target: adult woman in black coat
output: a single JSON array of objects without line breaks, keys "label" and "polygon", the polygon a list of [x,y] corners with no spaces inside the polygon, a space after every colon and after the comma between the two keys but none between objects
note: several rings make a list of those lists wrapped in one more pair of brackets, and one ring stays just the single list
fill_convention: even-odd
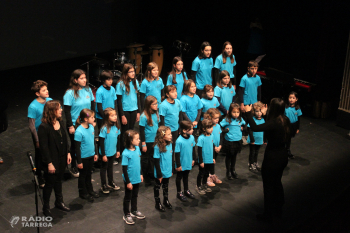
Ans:
[{"label": "adult woman in black coat", "polygon": [[62,109],[60,103],[52,99],[45,104],[43,113],[42,122],[38,130],[38,135],[40,142],[40,149],[42,156],[44,175],[46,182],[43,192],[43,211],[44,215],[52,217],[50,210],[50,197],[53,188],[56,196],[55,206],[64,211],[71,211],[63,202],[62,187],[62,178],[66,167],[71,161],[71,156],[69,152],[69,138],[66,130],[61,120],[62,114]]},{"label": "adult woman in black coat", "polygon": [[[271,221],[275,217],[280,217],[282,213],[282,207],[284,203],[284,195],[283,186],[281,180],[284,168],[287,166],[288,160],[288,155],[286,147],[286,141],[287,143],[290,136],[289,128],[290,124],[289,119],[284,114],[285,108],[285,104],[283,100],[279,98],[275,98],[271,100],[267,117],[266,123],[257,125],[253,119],[251,112],[251,105],[245,106],[245,117],[250,126],[253,131],[264,131],[268,143],[265,152],[261,172],[263,181],[264,197],[264,214],[257,214],[257,219],[265,221]],[[267,108],[265,105],[261,110],[262,114],[266,116]]]}]

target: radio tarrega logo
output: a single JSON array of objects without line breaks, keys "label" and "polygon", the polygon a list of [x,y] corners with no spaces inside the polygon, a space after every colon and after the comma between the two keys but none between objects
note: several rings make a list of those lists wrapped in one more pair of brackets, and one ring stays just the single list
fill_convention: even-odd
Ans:
[{"label": "radio tarrega logo", "polygon": [[14,228],[14,224],[15,226],[18,222],[20,218],[19,216],[12,216],[9,222],[10,222],[12,228]]},{"label": "radio tarrega logo", "polygon": [[11,225],[11,226],[13,229],[15,225],[18,224],[19,220],[21,220],[21,223],[22,227],[52,227],[52,217],[46,217],[34,216],[30,216],[29,218],[25,216],[20,217],[18,216],[12,216],[10,220],[9,221]]}]

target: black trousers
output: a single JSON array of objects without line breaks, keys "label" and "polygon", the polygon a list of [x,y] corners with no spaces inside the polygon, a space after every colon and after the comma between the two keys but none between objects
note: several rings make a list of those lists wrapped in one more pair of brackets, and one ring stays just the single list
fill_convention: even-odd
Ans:
[{"label": "black trousers", "polygon": [[[124,143],[124,135],[127,130],[134,129],[135,121],[136,123],[137,110],[133,111],[124,111],[124,114],[127,119],[127,124],[125,125],[123,125],[121,121],[121,133],[120,137],[121,143],[121,152],[124,151],[125,148]],[[120,122],[122,118],[122,116],[121,115],[120,118]]]},{"label": "black trousers", "polygon": [[154,152],[153,142],[149,142],[151,143],[146,143],[147,150],[146,152],[142,152],[141,161],[141,168],[145,179],[148,179],[154,175],[152,175],[154,172],[154,160],[153,156]]},{"label": "black trousers", "polygon": [[74,134],[70,134],[69,131],[68,127],[67,129],[67,133],[68,132],[71,143],[70,152],[72,160],[71,161],[71,168],[77,167],[76,166],[76,157],[75,152],[76,150],[74,140]]},{"label": "black trousers", "polygon": [[287,152],[285,148],[282,149],[273,151],[265,152],[264,159],[262,164],[262,168],[261,172],[263,181],[264,197],[264,210],[265,214],[279,216],[282,214],[282,207],[284,203],[284,192],[282,183],[281,179],[282,177],[284,168],[288,165],[288,157]]},{"label": "black trousers", "polygon": [[91,174],[94,162],[94,156],[86,158],[82,158],[83,169],[79,169],[79,173],[80,173],[78,180],[78,184],[79,194],[83,194],[81,195],[87,194],[93,191],[93,188],[91,180]]},{"label": "black trousers", "polygon": [[249,164],[252,164],[257,162],[257,159],[258,155],[261,145],[249,144],[250,149],[249,156]]},{"label": "black trousers", "polygon": [[188,186],[188,176],[190,171],[188,170],[183,171],[177,172],[176,180],[176,184],[177,192],[181,192],[181,180],[183,180],[184,189],[185,191],[189,189]]},{"label": "black trousers", "polygon": [[209,173],[214,174],[214,164],[204,164],[204,168],[200,167],[200,164],[199,167],[199,172],[197,178],[197,187],[200,187],[202,183],[204,186],[207,182],[208,176],[209,178]]},{"label": "black trousers", "polygon": [[[49,207],[51,194],[53,189],[55,193],[56,202],[58,203],[63,202],[62,187],[62,180],[65,169],[67,162],[65,157],[61,157],[58,168],[54,168],[56,169],[55,173],[51,174],[52,173],[48,173],[48,168],[44,169],[44,177],[46,181],[43,190],[43,198],[44,206]],[[47,165],[42,164],[46,167]]]},{"label": "black trousers", "polygon": [[[36,144],[34,138],[32,137],[35,150],[35,156],[34,160],[36,169],[36,174],[38,177],[42,177],[43,176],[42,174],[43,168],[42,157],[40,151],[40,149],[38,148],[36,148]],[[40,147],[40,143],[39,141],[39,145]]]},{"label": "black trousers", "polygon": [[175,143],[179,135],[179,131],[177,130],[175,131],[170,132],[172,133],[172,161],[173,173],[174,173],[178,172],[175,170],[175,144],[177,143]]},{"label": "black trousers", "polygon": [[226,167],[226,170],[229,171],[235,171],[236,158],[237,158],[238,151],[231,151],[228,153],[226,153],[225,163]]},{"label": "black trousers", "polygon": [[[217,159],[217,157],[219,153],[218,153],[214,151],[214,156],[215,162]],[[215,167],[214,165],[214,170],[212,174],[213,176],[215,173]]]},{"label": "black trousers", "polygon": [[98,128],[98,132],[100,132],[103,122],[103,119],[100,119],[96,118],[96,120]]},{"label": "black trousers", "polygon": [[108,157],[107,158],[107,162],[103,162],[105,161],[101,160],[100,176],[101,180],[101,184],[103,185],[107,184],[106,181],[106,173],[108,178],[108,183],[111,184],[113,183],[113,167],[114,157],[116,156],[110,156]]},{"label": "black trousers", "polygon": [[126,215],[130,213],[129,206],[130,201],[131,203],[131,212],[137,211],[137,200],[139,189],[139,183],[137,184],[133,184],[133,189],[131,190],[130,191],[127,187],[127,185],[124,181],[125,187],[125,194],[123,203],[123,207],[124,215]]},{"label": "black trousers", "polygon": [[159,193],[160,187],[162,184],[163,194],[164,199],[168,199],[168,190],[169,178],[163,178],[161,184],[159,180],[160,179],[155,179],[154,194],[154,198],[157,199],[159,198]]}]

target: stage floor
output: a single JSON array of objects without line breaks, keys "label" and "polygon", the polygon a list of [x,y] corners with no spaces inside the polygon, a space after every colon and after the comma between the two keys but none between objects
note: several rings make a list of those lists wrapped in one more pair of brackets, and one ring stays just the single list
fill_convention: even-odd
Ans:
[{"label": "stage floor", "polygon": [[[213,192],[200,197],[195,191],[196,179],[198,172],[197,166],[190,172],[189,183],[190,190],[196,194],[196,199],[182,204],[176,197],[175,177],[170,178],[169,197],[174,209],[161,213],[154,208],[153,187],[146,187],[141,183],[138,200],[138,209],[147,216],[145,220],[137,220],[134,226],[126,225],[122,218],[123,214],[122,207],[124,192],[120,165],[114,166],[114,179],[122,189],[100,197],[91,204],[78,197],[77,178],[70,178],[63,182],[64,202],[72,209],[68,214],[53,208],[54,219],[51,226],[39,229],[43,232],[177,232],[267,232],[278,229],[284,232],[307,232],[308,227],[312,226],[310,231],[324,232],[333,222],[326,221],[330,213],[340,216],[349,216],[349,199],[345,192],[349,192],[350,182],[350,142],[346,137],[348,131],[336,126],[334,121],[302,117],[300,134],[293,139],[291,149],[296,158],[289,161],[282,178],[285,194],[284,216],[275,226],[257,221],[255,215],[263,211],[263,192],[261,175],[250,172],[247,166],[249,147],[245,146],[238,156],[236,170],[240,179],[229,181],[225,178],[224,156],[219,155],[216,166],[216,173],[224,182],[213,188]],[[21,69],[17,72],[2,72],[6,80],[2,89],[11,101],[8,111],[9,119],[9,129],[0,135],[0,155],[5,161],[0,166],[0,232],[36,232],[36,228],[23,226],[22,218],[12,226],[9,222],[13,216],[26,217],[35,216],[34,188],[32,182],[32,175],[26,152],[34,150],[27,122],[27,107],[33,99],[30,88],[32,82],[39,78],[49,81],[50,98],[61,100],[67,87],[70,72],[61,61],[61,66],[47,65],[43,74],[42,69]],[[98,169],[92,175],[95,192],[101,187]],[[350,230],[349,225],[340,220],[333,232]],[[259,163],[262,164],[264,146],[259,152]],[[52,194],[51,207],[54,207],[54,194]],[[42,207],[40,202],[39,211],[42,217]]]}]

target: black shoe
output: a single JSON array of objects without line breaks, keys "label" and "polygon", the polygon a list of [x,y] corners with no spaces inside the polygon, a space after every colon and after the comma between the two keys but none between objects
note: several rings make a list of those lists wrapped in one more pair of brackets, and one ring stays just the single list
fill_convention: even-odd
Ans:
[{"label": "black shoe", "polygon": [[52,218],[53,217],[51,211],[50,212],[50,207],[49,206],[45,206],[44,204],[43,210],[43,214],[47,217],[51,217]]},{"label": "black shoe", "polygon": [[94,198],[99,198],[99,194],[93,191],[88,193],[90,194],[89,195],[93,197]]},{"label": "black shoe", "polygon": [[170,209],[172,208],[172,206],[169,201],[168,199],[164,199],[163,204],[164,206]]},{"label": "black shoe", "polygon": [[231,171],[232,176],[234,179],[238,179],[238,176],[236,172],[235,171]]},{"label": "black shoe", "polygon": [[75,167],[71,168],[70,167],[69,171],[73,177],[78,178],[79,176],[79,172],[77,168]]},{"label": "black shoe", "polygon": [[111,183],[109,183],[108,186],[110,188],[113,190],[118,191],[116,190],[120,190],[120,187],[118,186],[113,182]]},{"label": "black shoe", "polygon": [[94,200],[94,198],[88,194],[79,194],[79,197],[83,199],[85,199],[90,202],[93,202]]},{"label": "black shoe", "polygon": [[55,207],[61,210],[68,212],[70,211],[70,208],[65,205],[64,202],[55,202]]},{"label": "black shoe", "polygon": [[42,176],[39,176],[38,179],[39,186],[40,188],[44,188],[45,184],[45,181]]},{"label": "black shoe", "polygon": [[288,156],[290,159],[294,159],[295,158],[293,154],[292,155],[290,150],[287,150]]},{"label": "black shoe", "polygon": [[187,199],[184,195],[182,191],[177,193],[177,198],[183,202],[187,202]]},{"label": "black shoe", "polygon": [[110,188],[105,184],[101,186],[101,193],[102,191],[105,195],[106,194],[110,193]]},{"label": "black shoe", "polygon": [[226,174],[227,179],[229,180],[233,180],[233,177],[232,177],[230,172],[227,171]]},{"label": "black shoe", "polygon": [[184,195],[191,199],[195,199],[194,193],[193,195],[190,190],[185,190]]},{"label": "black shoe", "polygon": [[163,212],[165,212],[165,208],[164,207],[161,203],[158,197],[158,201],[156,198],[155,208],[160,211]]}]

